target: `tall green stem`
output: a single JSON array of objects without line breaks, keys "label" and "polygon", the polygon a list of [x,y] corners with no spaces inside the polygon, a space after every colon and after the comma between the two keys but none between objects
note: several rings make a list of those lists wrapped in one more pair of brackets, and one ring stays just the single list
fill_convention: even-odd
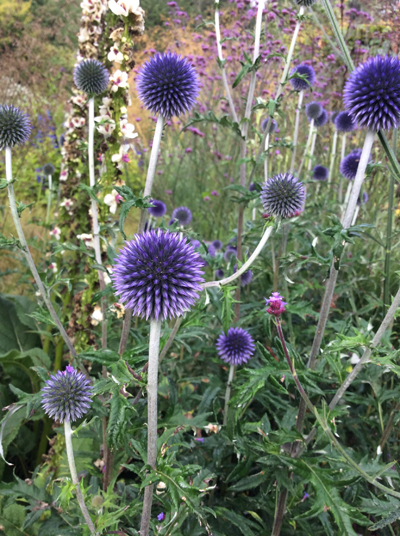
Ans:
[{"label": "tall green stem", "polygon": [[[150,320],[149,355],[148,380],[147,390],[148,408],[148,431],[147,454],[147,464],[156,470],[157,452],[157,418],[158,414],[157,405],[158,377],[159,348],[160,344],[161,321],[155,320]],[[145,489],[140,534],[142,536],[148,536],[149,532],[151,513],[153,490],[153,485],[149,485]]]},{"label": "tall green stem", "polygon": [[338,133],[336,129],[335,129],[332,146],[331,158],[330,163],[328,181],[328,185],[332,182],[333,175],[335,162],[336,156],[337,141]]},{"label": "tall green stem", "polygon": [[300,91],[299,94],[298,104],[296,110],[295,126],[293,138],[293,149],[290,169],[290,173],[293,174],[295,166],[295,164],[297,149],[298,140],[299,126],[301,110],[302,105],[304,96],[304,91]]},{"label": "tall green stem", "polygon": [[[384,271],[385,275],[384,286],[384,290],[383,309],[384,315],[390,303],[390,270],[391,260],[392,238],[393,214],[393,209],[395,182],[394,174],[392,172],[390,176],[389,187],[388,208],[387,221],[386,244],[385,262]],[[396,155],[397,138],[398,129],[395,129],[393,133],[393,150]]]},{"label": "tall green stem", "polygon": [[225,427],[228,421],[229,409],[229,403],[231,394],[232,384],[233,379],[236,367],[234,365],[230,365],[229,373],[226,391],[225,396],[225,402],[224,415],[223,424]]}]

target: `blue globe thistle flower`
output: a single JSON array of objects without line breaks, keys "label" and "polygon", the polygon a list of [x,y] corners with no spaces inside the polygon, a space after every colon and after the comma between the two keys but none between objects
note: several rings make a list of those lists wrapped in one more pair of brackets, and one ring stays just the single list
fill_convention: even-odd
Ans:
[{"label": "blue globe thistle flower", "polygon": [[208,247],[208,253],[211,257],[215,257],[216,255],[216,250],[213,244],[210,244]]},{"label": "blue globe thistle flower", "polygon": [[220,269],[216,270],[216,278],[219,279],[223,279],[224,277],[224,271],[223,269]]},{"label": "blue globe thistle flower", "polygon": [[364,191],[361,200],[361,196],[360,195],[357,201],[357,205],[359,206],[363,205],[367,203],[369,199],[368,193]]},{"label": "blue globe thistle flower", "polygon": [[298,78],[291,78],[290,82],[294,90],[300,92],[308,89],[315,84],[316,76],[314,69],[310,66],[306,64],[301,64],[298,66],[293,68],[291,72],[291,77],[296,73],[300,75],[305,75],[306,80]]},{"label": "blue globe thistle flower", "polygon": [[234,366],[241,365],[249,361],[254,354],[255,346],[254,341],[248,332],[241,328],[230,328],[227,334],[223,333],[217,339],[216,347],[220,358],[227,363]]},{"label": "blue globe thistle flower", "polygon": [[307,118],[308,116],[309,121],[314,120],[314,121],[318,119],[322,113],[323,109],[322,105],[320,103],[316,102],[311,102],[306,105],[305,111]]},{"label": "blue globe thistle flower", "polygon": [[26,142],[30,135],[32,127],[28,115],[12,105],[0,105],[0,149],[4,149],[8,147],[12,148],[16,145],[20,145]]},{"label": "blue globe thistle flower", "polygon": [[148,209],[148,213],[152,216],[158,218],[162,217],[166,214],[167,210],[166,204],[159,200],[152,200],[153,207],[149,207]]},{"label": "blue globe thistle flower", "polygon": [[313,180],[322,181],[326,181],[328,180],[329,172],[328,168],[325,167],[321,165],[318,165],[314,167],[313,172]]},{"label": "blue globe thistle flower", "polygon": [[42,406],[46,414],[53,419],[61,422],[68,421],[72,422],[77,420],[87,413],[90,407],[92,392],[92,388],[89,382],[83,374],[75,370],[72,366],[68,365],[65,371],[58,371],[56,375],[51,376],[41,391],[42,395]]},{"label": "blue globe thistle flower", "polygon": [[236,257],[237,252],[237,248],[232,246],[227,246],[226,250],[224,254],[224,259],[227,263],[228,262],[234,257]]},{"label": "blue globe thistle flower", "polygon": [[205,264],[191,243],[177,233],[165,232],[159,229],[139,235],[133,240],[127,241],[125,247],[121,249],[115,261],[112,275],[115,291],[123,303],[132,310],[133,314],[147,319],[164,320],[179,316],[190,309],[198,298],[198,293],[201,289],[200,285],[204,280],[201,268]]},{"label": "blue globe thistle flower", "polygon": [[223,243],[218,239],[217,239],[213,241],[212,244],[214,247],[216,251],[218,251],[222,249],[223,245]]},{"label": "blue globe thistle flower", "polygon": [[183,206],[176,208],[172,213],[172,221],[178,221],[178,222],[181,226],[185,226],[189,225],[192,220],[192,212],[187,207]]},{"label": "blue globe thistle flower", "polygon": [[249,187],[249,190],[250,192],[255,191],[257,190],[256,185],[254,182],[252,182]]},{"label": "blue globe thistle flower", "polygon": [[[354,180],[356,176],[361,156],[362,152],[360,149],[355,149],[348,155],[344,158],[340,164],[340,169],[339,167],[340,172],[343,176],[349,180]],[[369,162],[372,160],[371,155],[369,158]]]},{"label": "blue globe thistle flower", "polygon": [[168,119],[174,116],[178,116],[190,110],[194,105],[199,93],[199,84],[196,71],[186,59],[174,53],[158,54],[146,62],[140,71],[137,80],[137,89],[139,96],[145,107],[154,113],[159,114]]},{"label": "blue globe thistle flower", "polygon": [[400,61],[398,57],[384,56],[376,56],[357,67],[349,76],[344,89],[344,102],[346,110],[351,114],[361,128],[366,128],[375,131],[397,127],[400,123]]},{"label": "blue globe thistle flower", "polygon": [[104,92],[107,88],[109,81],[109,73],[102,63],[94,59],[86,59],[77,64],[74,70],[73,77],[76,87],[89,95],[98,95]]},{"label": "blue globe thistle flower", "polygon": [[[268,132],[266,133],[270,134],[274,133],[277,129],[278,126],[276,120],[272,119],[269,117],[268,117],[264,119],[261,124],[261,129],[264,133],[268,127]],[[268,126],[269,124],[269,128]]]},{"label": "blue globe thistle flower", "polygon": [[342,111],[337,114],[334,121],[335,127],[337,131],[345,133],[351,132],[357,128],[357,123],[349,113],[345,111]]},{"label": "blue globe thistle flower", "polygon": [[316,127],[320,127],[325,125],[328,122],[329,118],[328,112],[324,109],[322,109],[321,115],[316,119],[314,120],[314,124]]},{"label": "blue globe thistle flower", "polygon": [[[248,270],[241,275],[240,278],[241,285],[245,286],[251,282],[253,275],[251,270]],[[238,268],[237,267],[237,263],[234,267],[234,273],[236,273]]]},{"label": "blue globe thistle flower", "polygon": [[49,163],[43,166],[43,171],[46,176],[53,175],[55,171],[55,168],[53,164]]},{"label": "blue globe thistle flower", "polygon": [[200,247],[201,246],[201,242],[199,240],[195,239],[191,239],[191,243],[194,248],[196,249]]},{"label": "blue globe thistle flower", "polygon": [[264,211],[270,215],[275,216],[279,216],[282,218],[288,218],[298,211],[302,211],[305,200],[305,190],[303,184],[296,179],[291,173],[280,173],[267,180],[264,184],[261,193],[261,199]]}]

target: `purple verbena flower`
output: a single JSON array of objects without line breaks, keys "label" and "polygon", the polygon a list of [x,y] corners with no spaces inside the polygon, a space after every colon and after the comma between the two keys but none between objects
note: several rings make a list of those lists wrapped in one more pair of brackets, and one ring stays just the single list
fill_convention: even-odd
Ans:
[{"label": "purple verbena flower", "polygon": [[302,211],[305,200],[305,190],[303,184],[296,179],[291,173],[282,173],[272,177],[265,182],[261,192],[261,199],[264,211],[273,216],[279,216],[283,218],[291,217],[297,211]]},{"label": "purple verbena flower", "polygon": [[159,200],[152,200],[153,207],[148,208],[148,213],[152,216],[157,218],[162,217],[166,214],[167,210],[166,204]]},{"label": "purple verbena flower", "polygon": [[90,407],[92,392],[92,388],[89,382],[83,374],[75,370],[72,366],[68,365],[65,371],[59,371],[49,379],[41,390],[42,396],[42,406],[46,414],[50,417],[59,422],[70,421],[72,422],[80,418],[87,413]]},{"label": "purple verbena flower", "polygon": [[310,66],[306,64],[301,64],[291,70],[291,76],[296,73],[300,75],[305,75],[306,80],[299,78],[291,78],[290,82],[294,90],[299,92],[304,91],[308,89],[314,85],[316,77],[314,69]]},{"label": "purple verbena flower", "polygon": [[165,520],[165,516],[166,517],[164,512],[161,512],[161,513],[157,515],[158,522],[159,521],[161,522]]},{"label": "purple verbena flower", "polygon": [[24,113],[18,108],[11,105],[0,105],[0,150],[8,147],[12,148],[16,145],[21,145],[27,141],[31,132],[31,124],[28,115]]},{"label": "purple verbena flower", "polygon": [[287,303],[283,301],[283,297],[277,292],[273,292],[269,299],[265,299],[266,305],[269,306],[267,310],[268,313],[275,316],[276,317],[280,317],[280,316],[285,310],[284,305],[288,304]]},{"label": "purple verbena flower", "polygon": [[347,110],[362,129],[364,127],[374,131],[395,128],[400,124],[400,59],[394,56],[378,56],[369,59],[354,70],[349,76],[344,89],[344,103]]},{"label": "purple verbena flower", "polygon": [[175,53],[158,54],[146,62],[140,71],[137,80],[137,88],[139,96],[145,107],[154,113],[159,114],[168,119],[174,116],[178,116],[190,110],[194,105],[199,93],[199,84],[196,71],[188,61]]},{"label": "purple verbena flower", "polygon": [[134,240],[127,241],[125,247],[121,249],[113,267],[113,281],[116,294],[120,297],[120,301],[132,310],[133,314],[147,319],[164,320],[179,316],[190,309],[198,298],[198,292],[202,290],[200,285],[204,280],[201,268],[205,264],[200,256],[195,250],[192,244],[178,233],[164,232],[160,229],[136,236]]},{"label": "purple verbena flower", "polygon": [[255,347],[254,341],[248,332],[241,328],[230,328],[227,334],[223,333],[219,336],[216,345],[220,358],[224,361],[231,365],[240,365],[250,360],[254,353]]}]

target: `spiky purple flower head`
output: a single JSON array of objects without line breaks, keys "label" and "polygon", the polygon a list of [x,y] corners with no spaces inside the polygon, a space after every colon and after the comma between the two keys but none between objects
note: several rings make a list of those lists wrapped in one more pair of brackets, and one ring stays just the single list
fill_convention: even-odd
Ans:
[{"label": "spiky purple flower head", "polygon": [[397,127],[400,123],[400,60],[396,56],[378,56],[369,59],[364,63],[358,66],[349,76],[344,89],[344,102],[346,110],[351,114],[361,128],[366,128],[375,131]]},{"label": "spiky purple flower head", "polygon": [[313,68],[306,64],[300,64],[292,69],[291,76],[292,76],[296,73],[305,77],[305,80],[300,78],[291,78],[290,82],[294,90],[300,92],[308,89],[315,84],[316,77],[315,72]]},{"label": "spiky purple flower head", "polygon": [[337,114],[334,121],[335,126],[337,131],[345,133],[351,132],[357,128],[357,123],[349,113],[345,111],[342,111]]},{"label": "spiky purple flower head", "polygon": [[28,115],[24,113],[18,108],[11,105],[0,105],[0,149],[4,149],[8,147],[12,148],[16,145],[21,145],[27,141],[30,135],[32,127]]},{"label": "spiky purple flower head", "polygon": [[228,262],[234,257],[236,257],[237,252],[237,248],[233,246],[230,246],[228,245],[224,254],[224,259],[227,263]]},{"label": "spiky purple flower head", "polygon": [[139,96],[146,108],[169,119],[173,116],[178,116],[190,110],[194,105],[199,93],[199,84],[197,75],[195,70],[187,60],[174,53],[162,53],[155,56],[146,62],[140,71],[137,80],[137,88]]},{"label": "spiky purple flower head", "polygon": [[[361,149],[355,149],[348,155],[344,158],[340,164],[340,169],[339,167],[340,172],[343,176],[349,180],[354,180],[356,176],[361,156],[362,152]],[[369,158],[369,162],[372,160],[371,155]]]},{"label": "spiky purple flower head", "polygon": [[318,165],[314,167],[313,172],[313,180],[322,181],[327,181],[329,175],[329,171],[327,167],[320,165]]},{"label": "spiky purple flower head", "polygon": [[77,64],[74,70],[73,77],[76,87],[89,95],[98,95],[104,92],[107,88],[109,81],[109,74],[107,70],[100,61],[93,59],[86,59]]},{"label": "spiky purple flower head", "polygon": [[314,120],[314,121],[318,119],[322,113],[323,109],[322,105],[320,103],[316,102],[311,102],[306,105],[305,110],[306,115],[309,120],[309,121]]},{"label": "spiky purple flower head", "polygon": [[179,316],[190,309],[198,298],[198,293],[201,289],[200,285],[204,280],[201,268],[205,264],[200,256],[195,250],[192,244],[187,242],[179,233],[164,232],[160,229],[136,236],[134,240],[127,241],[125,247],[121,249],[114,263],[112,276],[115,290],[121,301],[132,310],[133,314],[147,319],[164,320]]},{"label": "spiky purple flower head", "polygon": [[314,120],[314,125],[315,127],[319,127],[323,126],[327,123],[329,119],[329,115],[327,111],[323,108],[322,109],[321,115],[318,118]]},{"label": "spiky purple flower head", "polygon": [[172,221],[178,221],[179,225],[184,226],[189,225],[192,219],[192,212],[187,207],[183,206],[176,208],[172,213]]},{"label": "spiky purple flower head", "polygon": [[270,215],[285,218],[291,217],[297,211],[302,211],[305,200],[305,190],[303,184],[296,179],[291,173],[280,173],[267,180],[264,184],[261,193],[261,199],[264,211]]},{"label": "spiky purple flower head", "polygon": [[283,297],[277,292],[273,292],[269,299],[265,299],[266,304],[268,307],[267,312],[272,315],[276,317],[280,317],[280,316],[284,311],[285,313],[285,307],[283,306],[287,305],[287,303],[283,301]]},{"label": "spiky purple flower head", "polygon": [[362,199],[360,195],[357,201],[357,205],[359,206],[363,205],[367,203],[369,199],[369,197],[368,193],[364,191],[362,197]]},{"label": "spiky purple flower head", "polygon": [[[241,285],[245,286],[251,282],[253,275],[251,270],[249,270],[240,275],[240,279]],[[234,267],[234,273],[236,273],[237,269],[237,263]]]},{"label": "spiky purple flower head", "polygon": [[254,354],[255,346],[253,339],[247,331],[241,328],[230,328],[227,334],[223,333],[217,339],[216,347],[219,355],[222,360],[231,365],[237,366],[249,361]]},{"label": "spiky purple flower head", "polygon": [[158,218],[162,217],[166,214],[167,210],[166,204],[159,200],[152,200],[153,207],[149,207],[148,209],[148,213],[152,216]]},{"label": "spiky purple flower head", "polygon": [[264,133],[267,129],[267,133],[270,134],[274,133],[277,129],[278,126],[276,120],[269,117],[267,117],[262,121],[261,125],[261,129]]},{"label": "spiky purple flower head", "polygon": [[218,239],[217,239],[213,241],[212,244],[214,247],[216,251],[218,251],[222,249],[223,245],[222,241]]},{"label": "spiky purple flower head", "polygon": [[51,376],[42,389],[42,407],[47,415],[57,421],[63,422],[68,421],[72,422],[80,418],[87,413],[90,407],[92,392],[92,388],[86,377],[81,373],[75,370],[72,366],[68,365],[65,371],[58,371],[56,375]]},{"label": "spiky purple flower head", "polygon": [[216,272],[216,278],[218,279],[222,279],[224,276],[224,270],[222,269],[217,269]]}]

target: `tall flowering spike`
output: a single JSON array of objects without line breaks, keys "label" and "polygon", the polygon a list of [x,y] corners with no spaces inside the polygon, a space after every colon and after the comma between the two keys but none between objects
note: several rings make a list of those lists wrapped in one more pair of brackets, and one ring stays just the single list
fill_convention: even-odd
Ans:
[{"label": "tall flowering spike", "polygon": [[305,80],[298,78],[291,78],[290,82],[294,90],[299,92],[304,91],[308,89],[315,84],[316,76],[314,69],[310,66],[306,64],[301,64],[293,68],[291,72],[291,76],[296,73],[305,76]]},{"label": "tall flowering spike", "polygon": [[109,73],[102,63],[94,59],[88,59],[82,61],[75,67],[73,76],[75,84],[78,89],[90,95],[97,95],[103,93],[107,88],[109,81]]},{"label": "tall flowering spike", "polygon": [[313,172],[313,180],[322,181],[327,181],[327,180],[329,176],[329,169],[321,165],[318,165],[314,167]]},{"label": "tall flowering spike", "polygon": [[[355,149],[348,155],[344,158],[340,164],[340,169],[339,167],[340,172],[343,176],[349,180],[354,180],[356,176],[361,156],[362,151],[359,149]],[[372,160],[370,155],[369,162]]]},{"label": "tall flowering spike", "polygon": [[[269,117],[268,117],[264,119],[261,124],[261,130],[264,132],[268,129],[267,133],[270,134],[274,133],[277,129],[278,126],[276,120]],[[269,124],[269,128],[268,126]]]},{"label": "tall flowering spike", "polygon": [[305,200],[305,190],[303,184],[296,179],[291,173],[283,173],[274,176],[265,182],[261,192],[261,199],[264,211],[273,216],[279,216],[282,218],[288,218],[298,211],[302,211]]},{"label": "tall flowering spike", "polygon": [[187,60],[174,53],[158,54],[146,62],[140,71],[137,80],[137,88],[139,96],[146,108],[157,114],[160,114],[166,118],[170,118],[173,116],[178,116],[190,110],[194,105],[199,93],[199,84],[197,75],[195,70]]},{"label": "tall flowering spike", "polygon": [[283,306],[287,305],[287,303],[283,301],[283,297],[277,292],[273,292],[269,299],[265,299],[266,305],[268,306],[267,311],[270,314],[278,318],[284,311],[285,313],[285,307]]},{"label": "tall flowering spike", "polygon": [[162,217],[166,214],[167,210],[167,206],[162,201],[158,200],[152,200],[153,207],[148,208],[148,213],[152,216],[157,218]]},{"label": "tall flowering spike", "polygon": [[68,365],[63,372],[59,371],[48,380],[42,390],[42,405],[44,410],[47,415],[57,421],[63,422],[68,421],[72,422],[80,418],[87,413],[90,407],[92,392],[92,388],[89,382],[83,374],[75,370],[72,366]]},{"label": "tall flowering spike", "polygon": [[311,102],[306,105],[305,111],[307,116],[310,121],[313,120],[317,120],[321,115],[323,111],[323,108],[321,104],[317,102]]},{"label": "tall flowering spike", "polygon": [[400,124],[400,61],[397,57],[383,56],[377,56],[366,61],[351,73],[346,83],[344,91],[344,102],[346,110],[352,115],[360,127],[376,131],[394,128]]},{"label": "tall flowering spike", "polygon": [[198,298],[198,293],[201,289],[200,283],[204,282],[202,267],[204,262],[191,243],[186,243],[186,239],[182,238],[179,233],[164,232],[159,229],[136,236],[135,240],[130,241],[121,249],[113,267],[113,281],[115,290],[121,301],[132,310],[133,314],[147,319],[164,320],[179,316],[190,309]]},{"label": "tall flowering spike", "polygon": [[357,123],[351,115],[347,111],[342,111],[337,114],[334,120],[335,127],[338,132],[347,133],[352,131],[357,128]]},{"label": "tall flowering spike", "polygon": [[31,124],[28,115],[12,105],[0,105],[0,150],[8,147],[12,148],[16,145],[21,145],[27,141],[31,132]]},{"label": "tall flowering spike", "polygon": [[219,355],[222,360],[231,365],[241,365],[250,360],[254,353],[255,347],[254,340],[247,331],[241,328],[230,328],[227,334],[223,333],[217,339],[216,347]]},{"label": "tall flowering spike", "polygon": [[172,213],[172,221],[178,221],[178,222],[181,226],[185,226],[189,225],[192,220],[192,212],[186,207],[182,206],[175,209]]}]

